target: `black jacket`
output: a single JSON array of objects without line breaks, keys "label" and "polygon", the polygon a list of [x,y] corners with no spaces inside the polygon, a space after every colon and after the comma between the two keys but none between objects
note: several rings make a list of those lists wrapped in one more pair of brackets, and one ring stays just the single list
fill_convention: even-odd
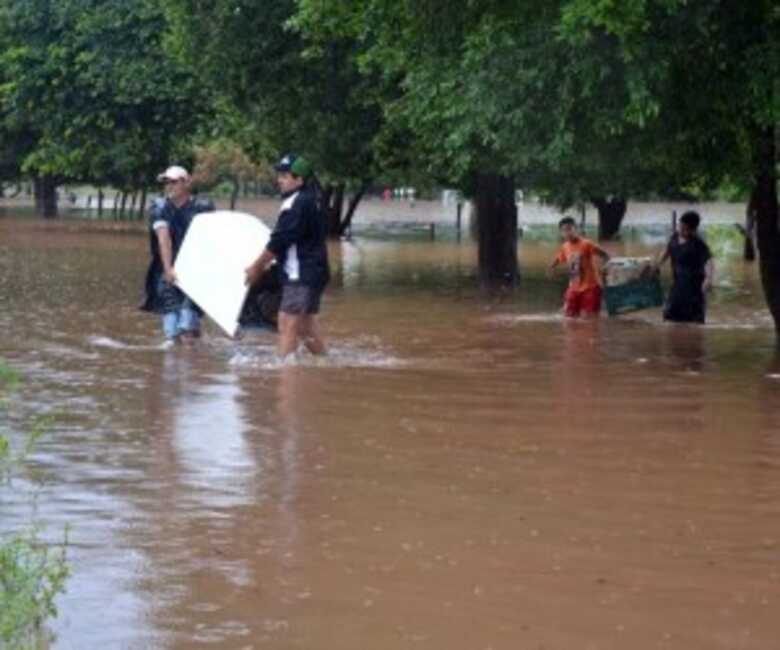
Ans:
[{"label": "black jacket", "polygon": [[154,229],[154,224],[160,221],[165,221],[168,227],[172,244],[173,262],[175,260],[190,224],[196,214],[215,211],[214,203],[209,200],[193,197],[178,209],[169,199],[159,199],[155,200],[150,211],[149,224],[149,237],[151,260],[145,279],[145,296],[140,308],[147,311],[160,313],[176,309],[183,296],[178,288],[168,285],[162,291],[160,279],[163,274],[163,267],[157,235]]},{"label": "black jacket", "polygon": [[284,200],[277,223],[272,233],[267,247],[276,257],[281,270],[283,283],[298,282],[304,285],[321,289],[328,283],[330,276],[326,243],[327,225],[324,216],[318,206],[313,190],[303,185],[299,190],[283,195]]}]

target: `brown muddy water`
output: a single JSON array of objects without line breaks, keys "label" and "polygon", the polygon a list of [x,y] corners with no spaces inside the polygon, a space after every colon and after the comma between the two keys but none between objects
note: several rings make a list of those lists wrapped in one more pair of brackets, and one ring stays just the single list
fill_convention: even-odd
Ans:
[{"label": "brown muddy water", "polygon": [[[136,310],[146,262],[146,240],[139,235],[103,233],[0,218],[0,354],[22,373],[24,382],[3,426],[18,439],[30,417],[52,413],[53,423],[38,444],[28,479],[2,489],[0,530],[10,531],[35,518],[54,541],[69,524],[71,576],[52,628],[54,649],[285,649],[587,650],[592,649],[771,650],[780,638],[780,365],[754,270],[721,247],[719,280],[706,328],[663,326],[658,310],[592,323],[566,322],[556,315],[562,286],[541,272],[556,247],[553,240],[521,242],[523,285],[516,295],[485,299],[473,291],[475,250],[470,242],[359,238],[330,248],[336,277],[325,298],[323,320],[332,348],[330,358],[281,368],[273,358],[273,335],[256,333],[231,343],[209,326],[199,348],[163,351],[157,321]],[[663,237],[612,245],[613,253],[639,254],[657,250]],[[41,482],[34,509],[29,503],[33,474]]]}]

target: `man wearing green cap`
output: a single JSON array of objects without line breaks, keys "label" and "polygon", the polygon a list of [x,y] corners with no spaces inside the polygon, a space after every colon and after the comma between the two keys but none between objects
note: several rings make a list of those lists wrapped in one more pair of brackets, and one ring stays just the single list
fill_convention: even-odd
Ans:
[{"label": "man wearing green cap", "polygon": [[308,181],[312,174],[311,165],[303,158],[290,154],[283,157],[275,167],[283,201],[277,223],[266,247],[254,263],[246,269],[246,283],[250,286],[256,282],[274,260],[280,265],[283,290],[278,322],[279,333],[278,352],[283,359],[296,351],[301,341],[312,354],[325,354],[326,348],[318,323],[321,295],[329,279],[329,268],[326,243],[327,224],[318,206],[315,194]]}]

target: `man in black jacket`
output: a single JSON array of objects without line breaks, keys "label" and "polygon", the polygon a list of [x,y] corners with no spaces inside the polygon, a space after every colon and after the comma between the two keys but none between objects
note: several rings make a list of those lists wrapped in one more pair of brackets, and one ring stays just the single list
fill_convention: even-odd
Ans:
[{"label": "man in black jacket", "polygon": [[177,255],[193,217],[198,213],[215,211],[211,201],[196,198],[191,193],[191,178],[186,169],[178,166],[171,166],[157,178],[165,187],[166,198],[155,202],[150,212],[149,228],[151,261],[145,281],[145,299],[141,308],[161,315],[164,334],[168,343],[182,341],[189,343],[199,336],[201,310],[176,285],[176,276],[173,268]]},{"label": "man in black jacket", "polygon": [[327,224],[318,206],[314,191],[306,181],[311,175],[311,167],[304,158],[287,154],[275,167],[283,201],[278,219],[267,246],[254,263],[246,269],[246,281],[251,287],[274,260],[280,265],[283,289],[278,321],[279,335],[278,350],[280,357],[285,358],[296,351],[300,341],[314,354],[325,354],[326,348],[318,323],[321,295],[329,279],[329,269],[326,242]]}]

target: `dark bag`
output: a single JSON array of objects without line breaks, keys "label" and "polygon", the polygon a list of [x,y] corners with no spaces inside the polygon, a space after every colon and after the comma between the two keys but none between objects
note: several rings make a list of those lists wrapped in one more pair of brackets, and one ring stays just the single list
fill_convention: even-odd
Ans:
[{"label": "dark bag", "polygon": [[245,327],[249,326],[270,328],[276,330],[278,321],[278,314],[282,296],[281,272],[278,264],[273,264],[249,290],[240,314],[239,323]]}]

